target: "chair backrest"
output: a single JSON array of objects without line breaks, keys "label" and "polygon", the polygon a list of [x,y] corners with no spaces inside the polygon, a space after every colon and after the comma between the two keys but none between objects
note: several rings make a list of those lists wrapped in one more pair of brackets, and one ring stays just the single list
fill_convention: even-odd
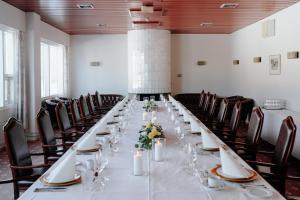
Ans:
[{"label": "chair backrest", "polygon": [[210,118],[212,118],[214,115],[217,105],[217,98],[215,93],[214,95],[212,95],[210,104],[208,110],[208,115],[206,115]]},{"label": "chair backrest", "polygon": [[252,112],[248,127],[246,139],[246,143],[252,145],[257,145],[259,141],[261,134],[262,129],[264,120],[264,114],[259,106],[252,111]]},{"label": "chair backrest", "polygon": [[202,108],[204,102],[205,94],[204,90],[202,90],[201,94],[200,92],[199,103],[199,107]]},{"label": "chair backrest", "polygon": [[[55,135],[52,124],[51,125],[50,117],[48,111],[42,108],[41,108],[38,113],[36,119],[38,131],[43,145],[52,145],[56,144],[56,140]],[[46,154],[52,151],[56,151],[57,149],[56,147],[53,147],[49,148],[45,148],[44,151]]]},{"label": "chair backrest", "polygon": [[72,119],[73,125],[74,125],[81,120],[80,113],[78,107],[78,101],[76,100],[72,100],[70,104],[70,107]]},{"label": "chair backrest", "polygon": [[234,106],[230,120],[229,125],[229,126],[231,130],[231,132],[236,133],[237,129],[239,125],[241,114],[241,105],[240,101],[237,101]]},{"label": "chair backrest", "polygon": [[273,162],[277,164],[283,168],[285,168],[285,167],[293,149],[295,138],[297,129],[292,117],[288,116],[287,118],[283,120],[280,130],[276,145],[275,146],[274,153]]},{"label": "chair backrest", "polygon": [[217,122],[220,123],[224,123],[225,119],[227,113],[228,105],[229,104],[227,99],[225,97],[221,102],[217,118]]},{"label": "chair backrest", "polygon": [[204,102],[202,108],[202,113],[206,113],[208,110],[211,102],[212,96],[209,92],[205,95]]},{"label": "chair backrest", "polygon": [[65,104],[64,104],[60,102],[60,104],[59,102],[55,108],[56,115],[58,126],[61,132],[62,131],[66,131],[66,130],[71,128],[72,127],[70,121],[70,120]]},{"label": "chair backrest", "polygon": [[87,106],[88,104],[89,112],[91,113],[95,112],[95,107],[94,103],[90,94],[88,93],[87,97],[86,95]]},{"label": "chair backrest", "polygon": [[245,121],[251,117],[251,114],[253,110],[254,104],[254,100],[249,98],[241,100],[241,108],[242,106],[241,113],[241,121],[245,122]]},{"label": "chair backrest", "polygon": [[79,99],[79,103],[80,111],[81,115],[84,117],[90,116],[90,113],[87,102],[86,97],[85,98],[82,94]]},{"label": "chair backrest", "polygon": [[94,102],[96,106],[100,107],[101,103],[100,101],[101,101],[99,94],[99,93],[100,92],[96,91],[94,96],[93,97]]},{"label": "chair backrest", "polygon": [[[17,166],[28,166],[32,165],[31,155],[30,154],[26,138],[25,137],[25,132],[22,124],[14,118],[12,116],[3,127],[4,131],[4,136],[5,140],[6,150],[8,154],[10,165]],[[13,177],[17,177],[29,175],[34,171],[31,169],[26,169],[24,170],[12,170],[12,173]]]}]

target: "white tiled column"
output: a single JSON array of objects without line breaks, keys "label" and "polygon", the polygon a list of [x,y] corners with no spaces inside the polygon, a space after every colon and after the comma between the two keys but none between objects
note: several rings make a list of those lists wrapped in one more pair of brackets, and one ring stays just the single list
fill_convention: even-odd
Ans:
[{"label": "white tiled column", "polygon": [[144,30],[134,30],[128,32],[128,93],[167,93],[171,91],[171,80],[170,57],[170,32],[166,30],[159,30],[148,29]]}]

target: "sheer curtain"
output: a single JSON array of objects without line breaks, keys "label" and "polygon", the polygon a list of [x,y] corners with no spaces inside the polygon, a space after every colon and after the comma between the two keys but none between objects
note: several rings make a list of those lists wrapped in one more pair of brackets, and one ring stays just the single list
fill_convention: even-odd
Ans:
[{"label": "sheer curtain", "polygon": [[24,32],[19,30],[16,34],[15,44],[16,54],[15,59],[16,65],[15,63],[14,78],[14,94],[15,92],[14,99],[14,114],[17,119],[22,122],[25,129],[29,128],[28,127],[27,107],[26,96],[26,84],[25,77],[26,73],[25,66],[25,49]]}]

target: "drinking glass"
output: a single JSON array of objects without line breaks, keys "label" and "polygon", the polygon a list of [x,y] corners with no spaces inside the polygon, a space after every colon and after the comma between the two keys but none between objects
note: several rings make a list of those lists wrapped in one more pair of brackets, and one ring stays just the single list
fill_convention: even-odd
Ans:
[{"label": "drinking glass", "polygon": [[150,96],[150,101],[155,101],[155,96]]}]

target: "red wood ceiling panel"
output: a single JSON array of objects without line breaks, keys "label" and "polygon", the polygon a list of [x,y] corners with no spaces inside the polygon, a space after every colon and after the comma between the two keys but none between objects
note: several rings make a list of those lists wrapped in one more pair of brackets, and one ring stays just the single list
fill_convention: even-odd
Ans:
[{"label": "red wood ceiling panel", "polygon": [[[132,21],[159,21],[161,25],[155,28],[170,30],[173,33],[214,33],[218,34],[225,33],[231,33],[250,24],[260,20],[280,10],[290,6],[299,1],[291,0],[151,0],[144,1],[145,2],[153,2],[154,6],[163,9],[163,14],[159,15],[143,14],[130,16],[129,9],[134,8],[140,8],[143,3],[143,1],[134,0],[90,0],[86,1],[82,0],[3,0],[24,11],[33,11],[41,15],[42,20],[70,34],[84,34],[107,33],[115,34],[120,33],[125,33],[129,30],[138,28],[132,26]],[[237,9],[219,9],[220,5],[227,2],[240,4]],[[75,7],[79,3],[92,3],[95,8],[91,10],[82,10]],[[200,27],[200,23],[212,22],[213,25]],[[105,24],[100,27],[97,24]]]}]

